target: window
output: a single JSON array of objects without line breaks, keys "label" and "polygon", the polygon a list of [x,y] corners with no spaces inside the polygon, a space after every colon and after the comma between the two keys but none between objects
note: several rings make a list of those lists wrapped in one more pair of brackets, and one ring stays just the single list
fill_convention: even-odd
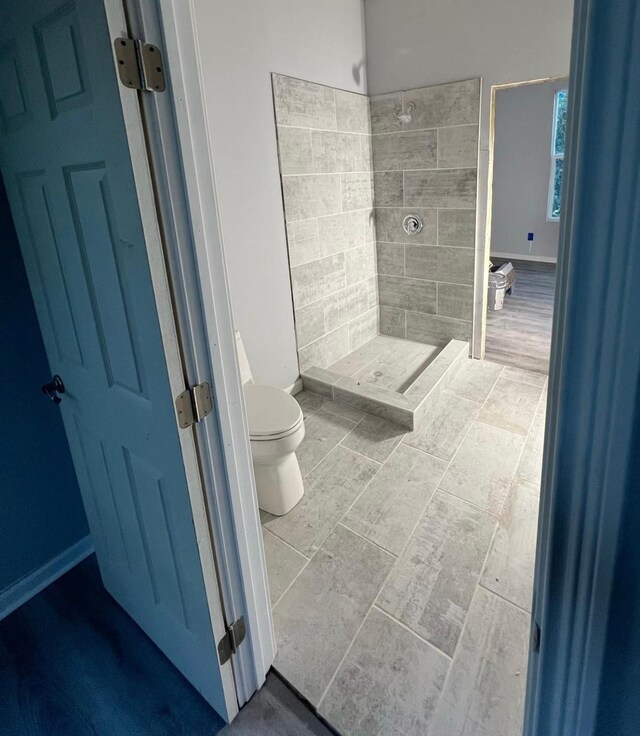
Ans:
[{"label": "window", "polygon": [[564,160],[568,94],[567,90],[560,90],[555,93],[551,158],[551,168],[548,201],[547,220],[558,221],[560,217],[561,196]]}]

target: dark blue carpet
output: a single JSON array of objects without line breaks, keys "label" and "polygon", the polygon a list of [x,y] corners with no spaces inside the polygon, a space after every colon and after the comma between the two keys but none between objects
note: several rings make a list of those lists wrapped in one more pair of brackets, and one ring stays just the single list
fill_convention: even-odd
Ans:
[{"label": "dark blue carpet", "polygon": [[102,585],[96,562],[93,555],[0,623],[0,735],[5,736],[88,736],[187,735],[210,736],[218,732],[225,724],[157,648],[112,599]]}]

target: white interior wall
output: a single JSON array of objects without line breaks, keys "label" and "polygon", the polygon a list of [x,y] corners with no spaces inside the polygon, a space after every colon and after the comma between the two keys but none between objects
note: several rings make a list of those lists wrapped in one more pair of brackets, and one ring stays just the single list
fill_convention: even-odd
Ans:
[{"label": "white interior wall", "polygon": [[[495,112],[495,136],[492,211],[491,254],[515,255],[530,258],[556,259],[559,233],[559,222],[546,220],[551,164],[551,147],[555,94],[557,90],[566,88],[567,80],[500,89],[496,91]],[[527,239],[527,232],[534,232],[534,240],[530,245]]]},{"label": "white interior wall", "polygon": [[194,0],[203,89],[207,109],[221,223],[235,324],[241,332],[256,381],[286,387],[298,379],[298,368],[278,160],[270,73],[276,72],[355,92],[366,92],[362,0],[271,0],[267,3],[244,0],[222,3]]},{"label": "white interior wall", "polygon": [[[368,90],[371,95],[482,76],[483,83],[481,110],[478,182],[476,286],[483,282],[485,266],[485,232],[489,159],[490,105],[491,85],[568,75],[573,11],[573,0],[451,0],[364,0]],[[474,299],[474,335],[471,354],[479,358],[482,350],[482,320],[485,308],[484,292],[476,288]]]}]

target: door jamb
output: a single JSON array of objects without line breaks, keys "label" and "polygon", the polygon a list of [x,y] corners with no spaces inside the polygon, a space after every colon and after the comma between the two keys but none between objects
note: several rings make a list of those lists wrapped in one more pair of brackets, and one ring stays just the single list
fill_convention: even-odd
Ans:
[{"label": "door jamb", "polygon": [[130,33],[159,45],[163,51],[167,91],[160,94],[138,93],[146,132],[147,151],[153,173],[154,194],[162,230],[183,364],[183,391],[185,376],[189,385],[209,380],[214,398],[214,414],[194,426],[196,439],[226,623],[245,617],[246,638],[232,659],[237,701],[241,707],[263,683],[276,655],[266,566],[244,402],[235,345],[235,337],[208,130],[206,106],[203,96],[193,6],[172,0],[105,0],[106,4],[124,2]]},{"label": "door jamb", "polygon": [[476,262],[475,273],[475,293],[482,296],[474,299],[474,311],[472,325],[472,358],[484,359],[485,355],[487,311],[488,272],[491,246],[493,181],[495,158],[495,120],[496,94],[498,90],[539,84],[567,79],[567,75],[559,75],[550,77],[492,85],[490,91],[490,116],[487,185],[486,210],[484,226],[485,232],[483,241],[476,237],[475,258]]},{"label": "door jamb", "polygon": [[[165,260],[163,240],[157,213],[149,159],[147,153],[144,127],[136,91],[126,88],[118,82],[118,88],[128,143],[157,310],[172,397],[176,396],[185,389],[185,379],[181,356],[180,343],[172,305],[172,290]],[[194,434],[180,429],[175,414],[177,431],[182,453],[205,588],[215,644],[225,635],[226,628],[217,576],[213,541],[209,526],[205,495],[200,475],[200,469]],[[103,0],[110,39],[126,34],[127,24],[121,0]],[[232,666],[229,662],[220,666],[226,708],[228,720],[232,720],[239,711]],[[118,73],[114,60],[116,79]]]}]

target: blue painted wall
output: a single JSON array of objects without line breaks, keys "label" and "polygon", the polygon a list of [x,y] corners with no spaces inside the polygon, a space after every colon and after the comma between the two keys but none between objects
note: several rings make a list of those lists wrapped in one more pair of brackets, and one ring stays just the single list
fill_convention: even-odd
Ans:
[{"label": "blue painted wall", "polygon": [[3,183],[0,179],[0,403],[0,593],[22,578],[45,564],[89,533],[78,486],[59,410],[41,393],[40,386],[50,379],[50,371]]}]

